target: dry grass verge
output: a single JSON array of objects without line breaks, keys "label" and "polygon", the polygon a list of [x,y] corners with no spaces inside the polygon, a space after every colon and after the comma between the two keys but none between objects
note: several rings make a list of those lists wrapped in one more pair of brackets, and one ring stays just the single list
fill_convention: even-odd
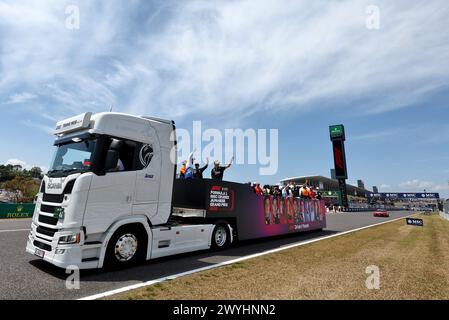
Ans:
[{"label": "dry grass verge", "polygon": [[[424,227],[406,226],[405,219],[342,236],[291,249],[227,266],[191,275],[117,295],[109,298],[116,299],[275,299],[449,299],[449,222],[436,215],[429,216],[419,215],[424,221]],[[368,276],[365,272],[366,266],[374,265],[380,267],[380,290],[367,290],[365,283]]]}]

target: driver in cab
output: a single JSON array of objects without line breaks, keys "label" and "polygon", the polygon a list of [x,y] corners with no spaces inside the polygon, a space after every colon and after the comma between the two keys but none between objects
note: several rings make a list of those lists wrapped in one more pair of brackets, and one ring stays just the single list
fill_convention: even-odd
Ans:
[{"label": "driver in cab", "polygon": [[[119,155],[120,153],[120,149],[121,149],[123,145],[123,141],[117,140],[118,139],[113,139],[110,145],[109,150],[112,150],[118,152]],[[121,159],[119,158],[118,157],[117,165],[114,169],[110,170],[114,172],[119,171],[125,171],[125,167]]]}]

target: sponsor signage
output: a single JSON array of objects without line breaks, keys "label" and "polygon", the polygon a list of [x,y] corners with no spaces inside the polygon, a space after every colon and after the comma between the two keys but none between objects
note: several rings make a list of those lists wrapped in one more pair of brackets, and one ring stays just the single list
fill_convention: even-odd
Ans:
[{"label": "sponsor signage", "polygon": [[27,203],[23,204],[0,204],[0,219],[10,219],[25,218],[32,217],[32,216],[34,212],[35,205],[31,203]]},{"label": "sponsor signage", "polygon": [[323,194],[322,195],[325,197],[338,197],[340,196],[340,192],[338,191],[326,191],[321,193]]},{"label": "sponsor signage", "polygon": [[406,218],[406,221],[407,225],[421,226],[422,227],[424,226],[423,221],[422,219],[412,218]]},{"label": "sponsor signage", "polygon": [[346,179],[348,178],[347,171],[345,155],[345,151],[344,144],[343,140],[335,140],[331,143],[333,143],[334,164],[335,172],[335,177],[338,179]]},{"label": "sponsor signage", "polygon": [[91,112],[87,112],[77,116],[70,118],[57,122],[54,134],[57,135],[64,133],[67,133],[90,127],[89,126],[92,113]]},{"label": "sponsor signage", "polygon": [[234,192],[229,187],[219,186],[213,186],[210,190],[209,196],[208,207],[210,211],[232,211],[234,208]]},{"label": "sponsor signage", "polygon": [[402,200],[407,199],[423,200],[428,199],[432,199],[434,200],[439,199],[439,193],[369,193],[368,196],[370,198],[377,198],[389,200],[400,199]]},{"label": "sponsor signage", "polygon": [[345,140],[345,133],[344,126],[342,125],[333,125],[329,127],[330,135],[331,140],[339,139],[340,140]]}]

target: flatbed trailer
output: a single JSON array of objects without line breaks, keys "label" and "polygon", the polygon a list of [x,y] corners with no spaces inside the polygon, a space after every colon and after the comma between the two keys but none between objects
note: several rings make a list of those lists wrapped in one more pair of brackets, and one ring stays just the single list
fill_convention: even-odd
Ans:
[{"label": "flatbed trailer", "polygon": [[285,197],[264,196],[255,194],[249,184],[244,184],[225,181],[219,181],[210,179],[194,180],[177,179],[174,185],[173,198],[174,216],[182,219],[180,221],[196,223],[225,223],[230,225],[234,231],[234,235],[239,241],[287,234],[304,231],[319,230],[326,227],[326,211],[324,200],[314,200]]}]

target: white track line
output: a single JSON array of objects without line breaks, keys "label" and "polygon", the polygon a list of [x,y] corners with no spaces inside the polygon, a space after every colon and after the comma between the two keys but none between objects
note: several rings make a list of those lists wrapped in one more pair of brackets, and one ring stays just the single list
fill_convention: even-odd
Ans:
[{"label": "white track line", "polygon": [[262,256],[309,244],[328,239],[341,236],[362,230],[404,219],[417,214],[416,213],[392,220],[391,220],[346,231],[335,234],[301,242],[275,249],[273,249],[250,255],[204,267],[156,279],[145,282],[123,287],[121,288],[93,295],[78,299],[79,300],[94,300],[117,294],[162,282],[168,280],[173,280],[180,277],[204,271],[217,268],[228,265]]},{"label": "white track line", "polygon": [[0,230],[0,233],[13,232],[25,231],[29,231],[31,229],[27,228],[29,229],[18,229],[4,230]]}]

